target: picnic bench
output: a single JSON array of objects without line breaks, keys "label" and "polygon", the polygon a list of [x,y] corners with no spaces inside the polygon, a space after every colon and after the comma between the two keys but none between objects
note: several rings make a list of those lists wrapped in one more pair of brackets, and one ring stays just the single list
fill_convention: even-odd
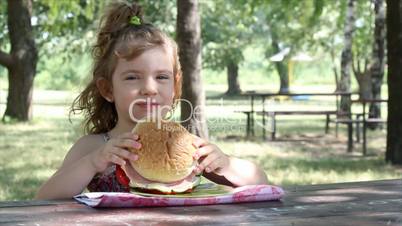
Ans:
[{"label": "picnic bench", "polygon": [[[360,111],[346,114],[339,110],[340,100],[340,96],[348,96],[352,99],[352,95],[356,95],[359,93],[345,92],[321,93],[286,93],[282,94],[278,93],[266,93],[250,91],[243,94],[250,97],[250,110],[236,112],[245,114],[247,119],[246,126],[246,137],[254,136],[254,115],[262,115],[262,138],[266,139],[267,118],[270,119],[270,131],[272,140],[276,140],[277,126],[277,116],[282,115],[321,115],[325,116],[325,133],[329,132],[330,123],[334,123],[336,126],[336,136],[338,136],[338,129],[340,124],[345,124],[347,127],[347,151],[350,152],[353,150],[353,142],[354,144],[353,134],[356,134],[356,141],[360,143],[360,135],[362,132],[362,151],[363,155],[367,155],[367,128],[370,123],[386,123],[386,119],[382,118],[376,118],[368,117],[369,115],[367,105],[374,103],[386,103],[388,100],[380,99],[358,99],[351,100],[352,105],[360,104],[362,107]],[[266,98],[273,98],[279,96],[291,97],[310,96],[335,96],[335,109],[333,110],[302,109],[286,110],[273,110],[266,106]],[[254,100],[258,97],[262,99],[262,110],[255,110]]]},{"label": "picnic bench", "polygon": [[253,225],[307,225],[311,226],[322,225],[363,225],[367,226],[390,225],[402,225],[402,179],[387,180],[343,183],[285,187],[286,195],[281,201],[275,201],[235,204],[195,206],[141,208],[109,208],[95,209],[79,203],[71,199],[50,201],[46,200],[0,202],[0,225],[157,225],[238,225],[242,224]]},{"label": "picnic bench", "polygon": [[376,123],[385,123],[388,121],[384,118],[378,118],[370,117],[369,112],[368,105],[374,103],[379,103],[379,104],[389,102],[385,99],[357,99],[351,101],[352,107],[357,104],[361,105],[361,109],[355,113],[343,114],[340,118],[339,116],[333,119],[330,119],[330,122],[336,123],[336,136],[338,133],[338,124],[348,124],[348,151],[353,151],[353,133],[355,133],[357,142],[360,142],[360,135],[362,132],[362,151],[363,155],[367,155],[367,129],[369,124]]},{"label": "picnic bench", "polygon": [[278,110],[276,111],[271,111],[259,112],[256,114],[264,114],[270,118],[271,120],[271,139],[274,140],[276,139],[276,130],[277,132],[276,123],[276,116],[279,115],[326,115],[325,133],[328,133],[329,129],[330,115],[334,115],[337,114],[337,110],[290,110],[282,111]]},{"label": "picnic bench", "polygon": [[[254,136],[254,115],[262,115],[262,122],[263,126],[262,131],[262,138],[266,140],[266,129],[267,123],[266,117],[269,117],[271,120],[271,128],[270,132],[272,141],[276,139],[277,127],[277,115],[322,115],[326,116],[325,131],[327,134],[329,130],[330,115],[334,115],[338,114],[338,108],[341,96],[347,96],[351,97],[354,93],[348,92],[342,92],[320,93],[270,93],[250,91],[242,94],[250,97],[250,110],[242,111],[236,111],[239,113],[245,114],[247,119],[246,130],[246,136],[249,137],[250,135]],[[317,96],[324,96],[335,97],[334,109],[330,110],[316,110],[318,109],[310,110],[303,109],[291,110],[272,110],[266,107],[265,100],[268,98],[273,98],[280,96],[290,97]],[[254,100],[259,97],[262,101],[262,110],[254,110]]]}]

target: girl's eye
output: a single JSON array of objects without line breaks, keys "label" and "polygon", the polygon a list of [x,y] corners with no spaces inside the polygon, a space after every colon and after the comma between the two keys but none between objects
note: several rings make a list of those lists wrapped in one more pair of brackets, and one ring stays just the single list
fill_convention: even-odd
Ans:
[{"label": "girl's eye", "polygon": [[169,79],[169,76],[167,75],[159,75],[158,74],[157,79],[166,80],[164,79]]},{"label": "girl's eye", "polygon": [[127,76],[126,76],[125,80],[135,80],[139,79],[139,76],[133,75],[129,75]]}]

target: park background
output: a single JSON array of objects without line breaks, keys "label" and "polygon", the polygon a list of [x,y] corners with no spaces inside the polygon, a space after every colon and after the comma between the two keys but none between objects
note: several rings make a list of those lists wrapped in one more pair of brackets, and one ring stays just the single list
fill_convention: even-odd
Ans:
[{"label": "park background", "polygon": [[[400,178],[402,173],[401,166],[385,160],[387,141],[387,125],[379,125],[368,133],[368,155],[362,156],[360,143],[356,143],[353,152],[346,152],[347,129],[341,125],[338,137],[332,124],[328,134],[324,133],[324,118],[319,116],[299,116],[285,117],[278,122],[280,140],[274,141],[261,139],[259,128],[255,137],[246,137],[246,117],[234,111],[241,109],[250,109],[249,97],[241,95],[247,91],[274,92],[321,92],[352,91],[374,98],[388,98],[388,82],[385,42],[385,2],[378,0],[373,1],[353,0],[332,1],[328,0],[291,0],[219,1],[200,0],[199,10],[202,45],[202,69],[200,75],[190,75],[201,77],[206,99],[205,104],[209,139],[229,154],[254,161],[261,165],[267,174],[271,183],[284,186],[295,185]],[[0,35],[1,61],[4,67],[0,67],[0,113],[3,117],[0,126],[0,200],[17,200],[32,199],[39,186],[56,171],[72,144],[82,135],[81,115],[73,115],[69,118],[71,103],[85,85],[91,73],[90,48],[94,41],[100,14],[106,5],[103,1],[86,0],[66,1],[47,0],[21,1],[0,1],[0,25],[3,29]],[[11,115],[6,113],[10,85],[9,68],[3,63],[4,54],[14,51],[9,34],[10,20],[24,19],[10,13],[10,2],[19,2],[32,10],[29,21],[32,25],[31,37],[36,46],[37,62],[32,78],[32,101],[26,117],[22,114]],[[140,1],[144,7],[146,18],[176,38],[177,6],[175,1],[161,0],[157,1]],[[305,99],[280,98],[269,103],[289,108],[303,108],[310,109],[320,106],[333,107],[333,100],[309,97]],[[384,51],[380,64],[382,74],[373,79],[369,78],[378,62],[378,51]],[[382,117],[387,117],[387,105],[381,107]],[[373,91],[370,87],[378,87],[379,83],[381,96]],[[378,43],[378,36],[382,41],[382,49],[374,48]],[[378,32],[378,22],[382,17],[382,30]],[[24,95],[24,90],[18,90],[18,96]],[[176,117],[180,117],[180,110],[176,110]],[[349,62],[347,67],[340,62]]]}]

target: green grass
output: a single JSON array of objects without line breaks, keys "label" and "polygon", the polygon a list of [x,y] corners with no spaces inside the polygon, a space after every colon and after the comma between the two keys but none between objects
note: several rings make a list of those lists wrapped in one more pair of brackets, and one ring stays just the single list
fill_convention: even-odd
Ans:
[{"label": "green grass", "polygon": [[58,168],[73,140],[77,138],[76,131],[73,126],[67,124],[66,118],[55,118],[49,117],[47,118],[36,118],[32,123],[22,123],[7,125],[1,125],[0,134],[0,200],[31,199],[39,185],[45,180]]},{"label": "green grass", "polygon": [[[233,113],[236,109],[249,108],[247,99],[226,98],[222,101],[218,98],[209,98],[207,110],[211,140],[227,153],[242,158],[254,161],[261,165],[268,175],[271,182],[280,185],[314,184],[351,181],[400,178],[402,172],[400,168],[386,164],[384,160],[385,142],[385,130],[369,131],[368,156],[361,156],[361,144],[356,144],[354,153],[346,153],[346,129],[342,126],[337,139],[334,134],[333,124],[329,134],[324,134],[324,117],[281,117],[278,122],[279,140],[274,142],[270,141],[264,141],[260,138],[262,129],[258,128],[256,138],[247,141],[244,137],[246,124],[244,115]],[[70,147],[81,134],[80,125],[80,118],[73,118],[71,124],[68,120],[67,115],[69,106],[63,103],[72,101],[73,94],[62,92],[46,92],[36,91],[34,102],[34,120],[28,123],[6,124],[0,124],[0,200],[23,200],[32,199],[39,186],[59,167],[66,153]],[[302,106],[315,107],[312,105],[329,106],[328,100],[315,100],[311,102],[286,101],[278,103],[286,107]],[[208,96],[213,97],[218,90],[208,87]],[[4,104],[0,104],[0,115],[4,110]]]}]

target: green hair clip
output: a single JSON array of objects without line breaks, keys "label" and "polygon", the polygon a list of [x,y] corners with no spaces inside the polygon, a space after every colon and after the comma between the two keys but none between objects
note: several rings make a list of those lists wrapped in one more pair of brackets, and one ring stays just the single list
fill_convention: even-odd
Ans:
[{"label": "green hair clip", "polygon": [[132,16],[129,21],[129,24],[136,25],[141,25],[141,23],[140,18],[136,16]]}]

